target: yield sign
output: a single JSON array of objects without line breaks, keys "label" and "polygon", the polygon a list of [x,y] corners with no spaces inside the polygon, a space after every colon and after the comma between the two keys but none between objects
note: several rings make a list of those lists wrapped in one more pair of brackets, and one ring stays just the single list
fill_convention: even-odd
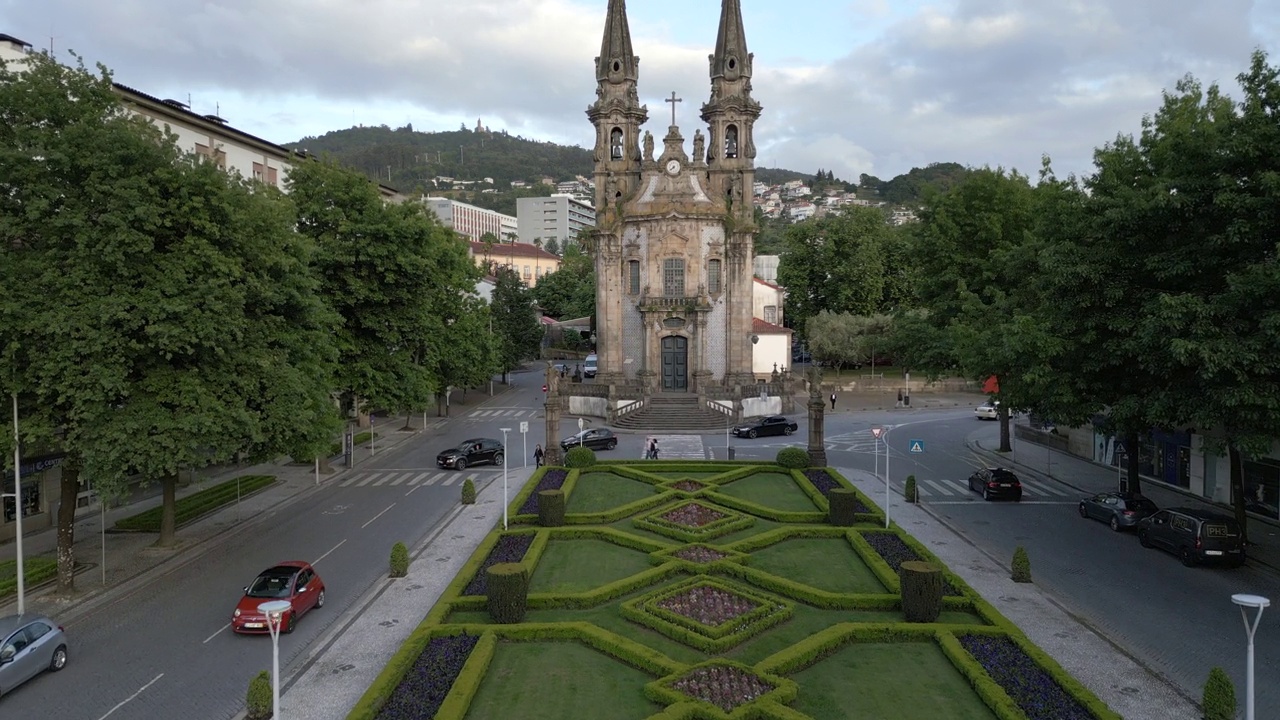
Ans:
[{"label": "yield sign", "polygon": [[873,437],[877,439],[880,438],[883,432],[883,427],[872,427],[871,430]]},{"label": "yield sign", "polygon": [[924,453],[924,441],[920,440],[911,440],[909,443],[909,451],[912,453]]}]

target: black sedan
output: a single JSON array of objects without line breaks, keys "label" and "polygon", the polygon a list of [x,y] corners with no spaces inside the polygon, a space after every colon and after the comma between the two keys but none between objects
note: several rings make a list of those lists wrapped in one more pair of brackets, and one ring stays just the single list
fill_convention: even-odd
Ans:
[{"label": "black sedan", "polygon": [[560,445],[563,450],[567,450],[573,447],[582,446],[595,450],[613,450],[618,444],[617,438],[611,430],[604,428],[589,428],[580,431],[574,435],[561,440]]},{"label": "black sedan", "polygon": [[969,489],[979,492],[985,501],[1004,497],[1009,497],[1016,501],[1021,500],[1022,496],[1022,486],[1020,481],[1012,471],[999,467],[993,468],[982,468],[972,474],[968,481]]},{"label": "black sedan", "polygon": [[502,465],[504,458],[504,449],[501,441],[487,438],[465,440],[457,447],[446,450],[438,454],[437,462],[440,467],[462,470],[471,465],[490,463],[496,465]]},{"label": "black sedan", "polygon": [[1156,513],[1159,509],[1154,502],[1144,497],[1129,493],[1107,492],[1082,499],[1077,507],[1082,518],[1101,520],[1108,523],[1112,530],[1118,532],[1122,530],[1136,527],[1140,520]]},{"label": "black sedan", "polygon": [[791,422],[782,416],[771,416],[767,417],[749,419],[744,423],[733,427],[732,431],[733,435],[740,437],[754,438],[766,435],[790,435],[798,429],[797,423]]}]

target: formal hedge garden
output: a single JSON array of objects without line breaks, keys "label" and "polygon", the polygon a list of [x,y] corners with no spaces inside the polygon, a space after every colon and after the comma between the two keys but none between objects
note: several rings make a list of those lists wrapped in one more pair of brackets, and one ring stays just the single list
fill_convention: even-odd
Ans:
[{"label": "formal hedge garden", "polygon": [[1119,718],[899,526],[885,529],[883,511],[834,470],[739,462],[603,461],[584,468],[540,468],[511,504],[509,529],[488,535],[452,583],[349,715],[352,720],[523,718],[605,717],[642,720],[820,720],[869,717],[1028,720],[1111,720]]}]

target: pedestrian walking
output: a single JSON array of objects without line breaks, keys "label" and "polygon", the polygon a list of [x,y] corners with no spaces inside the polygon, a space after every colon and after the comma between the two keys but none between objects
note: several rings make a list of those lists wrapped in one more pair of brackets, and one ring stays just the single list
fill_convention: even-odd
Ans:
[{"label": "pedestrian walking", "polygon": [[837,396],[834,391],[830,396],[831,409],[834,411],[836,406]]},{"label": "pedestrian walking", "polygon": [[540,444],[536,444],[533,455],[535,462],[535,468],[543,466],[544,452]]},{"label": "pedestrian walking", "polygon": [[646,459],[654,460],[658,460],[658,446],[656,438],[650,437],[648,443],[646,453]]},{"label": "pedestrian walking", "polygon": [[903,407],[904,394],[902,389],[899,389],[897,393],[897,402],[896,407]]}]

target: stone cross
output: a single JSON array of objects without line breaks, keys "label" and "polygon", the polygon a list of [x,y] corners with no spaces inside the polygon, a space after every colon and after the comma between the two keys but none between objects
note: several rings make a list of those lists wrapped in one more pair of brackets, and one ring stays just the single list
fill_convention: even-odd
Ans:
[{"label": "stone cross", "polygon": [[674,90],[671,94],[671,98],[664,100],[664,102],[670,103],[672,108],[672,126],[676,126],[676,103],[683,102],[683,98],[678,98],[676,93]]}]

